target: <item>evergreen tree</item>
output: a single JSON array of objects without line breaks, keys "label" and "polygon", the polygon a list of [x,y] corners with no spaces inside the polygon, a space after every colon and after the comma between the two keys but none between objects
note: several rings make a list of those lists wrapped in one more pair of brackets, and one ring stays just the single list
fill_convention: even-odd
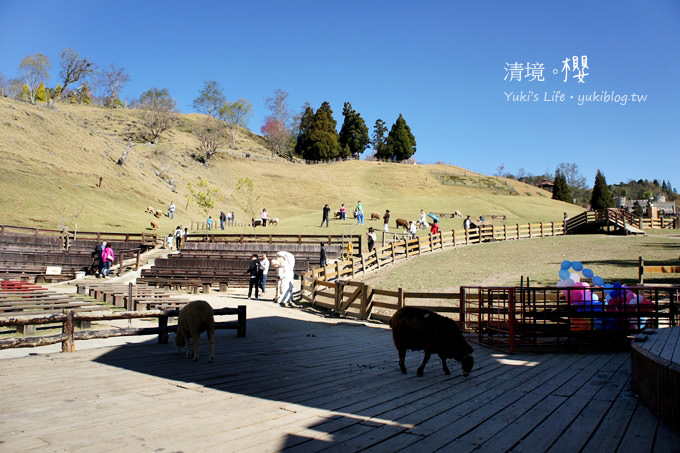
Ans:
[{"label": "evergreen tree", "polygon": [[55,91],[53,98],[53,99],[57,100],[60,99],[63,89],[60,83],[56,88]]},{"label": "evergreen tree", "polygon": [[368,146],[370,142],[368,134],[368,129],[363,119],[357,111],[353,110],[350,102],[345,102],[343,110],[344,121],[339,134],[339,141],[341,148],[341,157],[357,156],[361,155]]},{"label": "evergreen tree", "polygon": [[593,210],[601,210],[613,207],[613,201],[611,193],[604,176],[598,168],[596,176],[590,203]]},{"label": "evergreen tree", "polygon": [[410,158],[416,152],[416,143],[415,138],[411,132],[402,115],[400,114],[390,131],[387,138],[387,152],[391,155],[393,160],[402,161]]},{"label": "evergreen tree", "polygon": [[304,158],[310,160],[321,160],[334,159],[340,155],[340,147],[336,125],[337,124],[332,115],[332,111],[328,102],[324,101],[315,114],[313,122],[309,130],[309,146],[305,151]]},{"label": "evergreen tree", "polygon": [[633,214],[639,217],[642,217],[644,212],[639,202],[639,200],[637,200],[634,202],[633,209]]},{"label": "evergreen tree", "polygon": [[27,84],[23,84],[20,95],[20,98],[23,100],[29,100],[30,98],[30,91]]},{"label": "evergreen tree", "polygon": [[386,124],[383,120],[379,119],[375,121],[374,129],[371,144],[374,150],[374,155],[377,160],[386,160],[391,158],[388,156],[386,138],[385,134],[388,132]]},{"label": "evergreen tree", "polygon": [[554,183],[553,190],[553,199],[566,202],[571,203],[572,201],[566,179],[566,177],[558,168],[555,173]]},{"label": "evergreen tree", "polygon": [[314,121],[314,111],[311,106],[307,105],[300,119],[297,136],[296,137],[295,154],[299,156],[304,156],[309,153],[310,144],[309,137],[309,132]]},{"label": "evergreen tree", "polygon": [[41,82],[36,92],[36,96],[35,97],[36,101],[42,102],[46,102],[47,100],[47,96],[45,88],[44,82]]},{"label": "evergreen tree", "polygon": [[79,102],[84,104],[89,105],[91,101],[89,89],[86,83],[84,83],[81,87],[78,96],[78,100]]}]

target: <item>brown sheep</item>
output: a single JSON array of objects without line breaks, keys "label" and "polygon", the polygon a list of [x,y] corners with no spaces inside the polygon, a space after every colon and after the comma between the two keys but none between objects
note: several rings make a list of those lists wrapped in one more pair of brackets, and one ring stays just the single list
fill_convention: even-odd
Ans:
[{"label": "brown sheep", "polygon": [[153,230],[157,230],[159,229],[159,225],[155,221],[151,221],[150,223],[151,225],[151,229]]},{"label": "brown sheep", "polygon": [[[210,357],[209,362],[213,362],[215,357],[214,350],[215,326],[213,309],[206,301],[198,300],[189,303],[182,308],[179,313],[177,329],[175,337],[175,343],[179,352],[181,347],[186,345],[186,358],[192,357],[195,362],[199,359],[200,340],[200,333],[207,330],[210,350]],[[193,343],[193,353],[190,353],[189,346],[189,338]]]},{"label": "brown sheep", "polygon": [[154,214],[156,212],[155,208],[154,208],[151,206],[147,206],[145,212],[152,214]]},{"label": "brown sheep", "polygon": [[396,226],[397,228],[402,227],[405,229],[408,229],[409,227],[408,221],[400,218],[396,219]]},{"label": "brown sheep", "polygon": [[376,212],[372,212],[374,213],[371,213],[371,220],[380,220],[381,218],[381,217],[380,213]]},{"label": "brown sheep", "polygon": [[154,214],[155,217],[157,218],[161,218],[163,216],[163,212],[159,210],[156,210]]},{"label": "brown sheep", "polygon": [[453,358],[461,364],[464,376],[468,375],[473,368],[474,362],[472,355],[473,350],[463,336],[456,322],[450,319],[428,310],[414,307],[403,307],[396,312],[389,321],[393,336],[394,343],[398,351],[399,357],[399,365],[402,373],[406,374],[405,360],[406,350],[424,350],[424,359],[417,371],[417,376],[422,376],[426,364],[433,353],[438,354],[442,362],[442,366],[445,374],[449,376],[450,372],[446,364],[446,359]]}]

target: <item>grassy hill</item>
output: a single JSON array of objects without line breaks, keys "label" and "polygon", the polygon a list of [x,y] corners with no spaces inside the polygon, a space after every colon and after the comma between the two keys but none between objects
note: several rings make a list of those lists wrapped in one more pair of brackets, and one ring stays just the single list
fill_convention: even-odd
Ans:
[{"label": "grassy hill", "polygon": [[[547,192],[519,182],[477,174],[455,166],[439,165],[409,165],[360,161],[307,165],[273,158],[260,137],[245,130],[240,131],[236,142],[220,152],[206,167],[191,157],[198,143],[190,131],[201,115],[181,114],[171,132],[165,133],[158,144],[145,144],[138,114],[135,110],[114,110],[78,105],[59,105],[54,109],[0,97],[0,161],[4,167],[0,177],[0,223],[45,228],[57,228],[60,222],[72,229],[92,231],[140,231],[148,229],[152,217],[144,212],[148,204],[164,211],[172,199],[178,207],[175,219],[160,218],[161,233],[166,234],[177,225],[190,226],[191,222],[206,220],[203,212],[186,200],[187,184],[206,177],[223,198],[210,213],[215,220],[221,210],[234,210],[238,221],[250,217],[238,209],[233,198],[238,177],[249,177],[254,181],[256,194],[260,197],[257,212],[266,207],[271,217],[280,217],[283,223],[275,231],[283,233],[331,233],[362,234],[370,223],[360,229],[349,217],[346,222],[332,221],[329,230],[319,228],[322,206],[328,202],[334,211],[344,202],[350,211],[360,199],[367,213],[391,210],[392,218],[416,219],[420,209],[436,212],[461,212],[476,217],[483,214],[505,214],[509,224],[561,220],[563,211],[573,215],[581,211],[580,207],[551,200]],[[136,137],[124,167],[115,164],[125,150],[127,136]],[[460,228],[461,219],[443,219],[442,228]],[[233,227],[227,232],[252,232],[248,227]]]}]

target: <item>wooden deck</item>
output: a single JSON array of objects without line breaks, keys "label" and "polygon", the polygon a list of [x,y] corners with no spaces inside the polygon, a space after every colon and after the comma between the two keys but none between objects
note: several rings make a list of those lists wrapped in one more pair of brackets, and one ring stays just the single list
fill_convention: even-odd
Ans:
[{"label": "wooden deck", "polygon": [[551,355],[503,355],[482,347],[475,347],[476,367],[466,379],[455,362],[450,376],[443,375],[438,358],[431,359],[422,378],[414,375],[422,355],[414,352],[407,353],[408,376],[400,374],[389,328],[334,320],[299,318],[299,311],[272,306],[270,315],[248,320],[248,337],[239,339],[230,331],[218,331],[215,363],[207,364],[207,345],[202,344],[201,361],[195,364],[174,353],[174,346],[149,343],[0,360],[0,451],[255,451],[370,451],[381,452],[478,451],[650,452],[679,451],[680,437],[642,406],[630,389],[630,353]]}]

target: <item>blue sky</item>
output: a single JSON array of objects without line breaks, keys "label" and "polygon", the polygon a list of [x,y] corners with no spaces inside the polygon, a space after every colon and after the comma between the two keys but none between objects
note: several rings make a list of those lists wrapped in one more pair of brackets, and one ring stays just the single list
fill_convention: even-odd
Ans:
[{"label": "blue sky", "polygon": [[[279,88],[289,93],[289,107],[297,113],[307,100],[315,109],[328,100],[340,128],[344,102],[350,101],[371,129],[378,117],[391,126],[401,112],[417,140],[416,160],[425,163],[444,162],[492,175],[502,164],[509,173],[540,174],[553,171],[560,162],[577,163],[589,186],[600,168],[610,184],[637,178],[665,180],[679,188],[680,108],[680,0],[618,1],[400,1],[172,1],[25,1],[0,0],[0,73],[13,78],[23,57],[40,52],[52,59],[50,86],[58,84],[58,51],[70,47],[104,67],[114,63],[125,68],[131,79],[121,96],[132,100],[151,87],[168,88],[182,112],[188,112],[205,80],[218,80],[229,100],[245,98],[254,106],[249,128],[258,134],[266,112],[263,100]],[[588,69],[579,84],[570,61],[576,55],[580,66],[586,56]],[[528,62],[544,80],[526,78]],[[565,102],[547,102],[556,91],[565,94]],[[601,95],[580,105],[578,96]],[[505,70],[516,63],[522,65],[521,73]],[[646,96],[644,101],[633,102],[632,94]],[[505,93],[524,94],[514,101]],[[570,71],[562,71],[566,58],[570,63]]]}]

